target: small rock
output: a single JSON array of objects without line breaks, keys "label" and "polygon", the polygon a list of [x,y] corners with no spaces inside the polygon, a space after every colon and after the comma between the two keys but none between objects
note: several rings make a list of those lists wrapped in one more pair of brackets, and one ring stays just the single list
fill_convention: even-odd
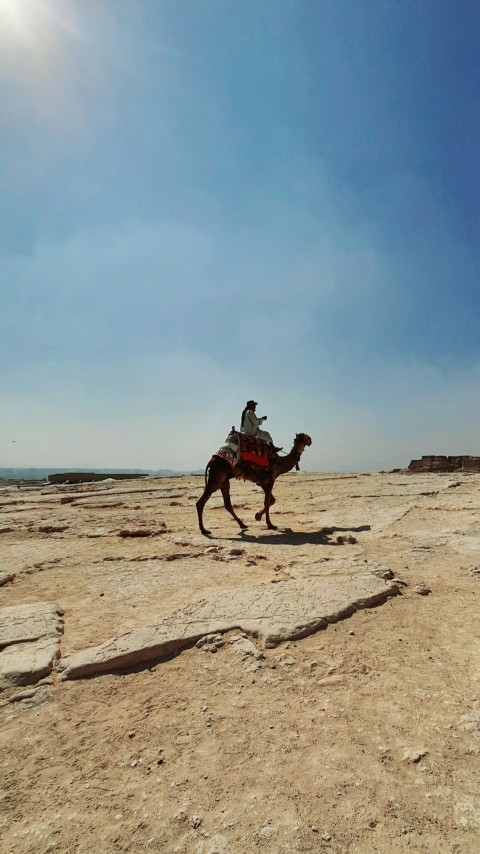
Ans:
[{"label": "small rock", "polygon": [[318,833],[319,831],[319,829],[317,825],[313,825],[312,824],[311,829],[314,833]]},{"label": "small rock", "polygon": [[196,647],[200,649],[201,648],[207,645],[215,645],[215,647],[219,647],[224,645],[224,641],[221,634],[208,634],[199,639],[196,643]]},{"label": "small rock", "polygon": [[278,832],[278,828],[267,824],[262,827],[259,832],[262,837],[266,839],[269,839],[275,836]]},{"label": "small rock", "polygon": [[428,751],[425,749],[421,749],[416,751],[412,750],[405,750],[403,757],[403,761],[411,764],[415,764],[419,762],[423,757],[427,755]]},{"label": "small rock", "polygon": [[387,567],[381,566],[374,569],[373,572],[374,575],[385,580],[390,580],[394,578],[394,574],[392,570]]},{"label": "small rock", "polygon": [[355,631],[353,630],[349,630],[348,634],[351,636],[354,636],[355,635]]},{"label": "small rock", "polygon": [[28,689],[24,691],[19,692],[15,694],[9,698],[9,702],[11,703],[28,699],[31,699],[35,694],[39,687],[34,688]]},{"label": "small rock", "polygon": [[192,826],[194,829],[198,829],[201,825],[202,823],[202,819],[198,816],[192,816],[191,821]]},{"label": "small rock", "polygon": [[185,810],[181,810],[175,814],[175,818],[179,821],[181,822],[185,822],[187,820],[188,816],[186,811]]},{"label": "small rock", "polygon": [[319,679],[317,684],[321,686],[327,686],[331,685],[340,684],[344,681],[344,676],[340,674],[331,674],[333,675],[328,675]]},{"label": "small rock", "polygon": [[432,592],[430,588],[426,585],[422,583],[420,583],[414,587],[414,591],[418,594],[424,596],[428,595]]},{"label": "small rock", "polygon": [[230,640],[234,653],[244,660],[250,657],[257,660],[260,659],[264,659],[265,657],[250,640],[242,636],[236,635],[231,638]]},{"label": "small rock", "polygon": [[134,730],[130,730],[128,733],[128,737],[131,738],[135,737],[136,733],[136,731]]},{"label": "small rock", "polygon": [[322,834],[322,837],[321,837],[323,841],[327,842],[331,841],[331,834],[327,832],[326,832]]}]

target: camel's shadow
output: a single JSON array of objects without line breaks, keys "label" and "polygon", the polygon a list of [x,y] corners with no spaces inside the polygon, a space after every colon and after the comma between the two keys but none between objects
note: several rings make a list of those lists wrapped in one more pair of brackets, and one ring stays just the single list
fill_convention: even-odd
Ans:
[{"label": "camel's shadow", "polygon": [[[310,532],[304,531],[295,531],[290,528],[285,528],[270,532],[260,533],[257,535],[251,534],[245,530],[239,532],[240,538],[245,542],[260,544],[265,544],[288,545],[294,546],[312,544],[340,546],[345,544],[342,538],[337,542],[336,538],[331,539],[332,535],[338,535],[341,533],[358,533],[371,530],[371,526],[367,524],[356,527],[347,528],[343,527],[325,527],[317,531]],[[238,541],[238,536],[232,537],[217,538],[220,539],[225,539]]]}]

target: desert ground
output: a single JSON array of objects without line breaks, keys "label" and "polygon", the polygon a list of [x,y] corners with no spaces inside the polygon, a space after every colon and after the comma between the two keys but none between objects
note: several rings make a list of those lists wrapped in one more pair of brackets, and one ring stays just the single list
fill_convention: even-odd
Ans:
[{"label": "desert ground", "polygon": [[[247,852],[425,852],[466,854],[480,851],[480,474],[311,474],[299,471],[278,479],[272,516],[277,532],[254,520],[263,495],[252,483],[233,482],[232,504],[249,527],[243,534],[216,494],[207,505],[204,520],[212,535],[208,540],[198,532],[195,505],[204,485],[202,476],[25,488],[0,485],[0,652],[0,770],[0,831],[2,852],[177,852],[181,854],[243,854]],[[54,606],[37,617],[51,634],[23,673],[22,655],[33,650],[33,617],[13,637],[10,620],[19,605]],[[51,675],[38,664],[54,643]],[[151,646],[142,659],[143,637]]]}]

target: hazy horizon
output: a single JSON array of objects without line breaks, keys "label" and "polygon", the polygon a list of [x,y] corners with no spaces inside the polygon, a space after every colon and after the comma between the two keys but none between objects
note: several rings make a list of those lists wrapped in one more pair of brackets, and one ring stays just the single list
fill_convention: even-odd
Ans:
[{"label": "hazy horizon", "polygon": [[180,4],[161,0],[0,0],[0,132],[2,137],[0,259],[0,466],[10,467],[144,468],[201,469],[238,419],[247,399],[254,398],[276,443],[290,449],[296,431],[309,433],[314,441],[301,460],[306,471],[356,472],[401,469],[424,454],[479,454],[480,358],[478,270],[480,266],[479,71],[480,6],[471,0],[404,0],[263,0],[185,0]]}]

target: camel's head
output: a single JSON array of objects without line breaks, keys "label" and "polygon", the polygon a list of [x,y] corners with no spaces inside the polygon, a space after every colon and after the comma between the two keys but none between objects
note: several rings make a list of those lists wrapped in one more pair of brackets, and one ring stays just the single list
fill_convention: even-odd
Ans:
[{"label": "camel's head", "polygon": [[296,434],[294,444],[295,449],[300,456],[302,454],[306,446],[310,446],[312,443],[311,437],[304,433]]}]

